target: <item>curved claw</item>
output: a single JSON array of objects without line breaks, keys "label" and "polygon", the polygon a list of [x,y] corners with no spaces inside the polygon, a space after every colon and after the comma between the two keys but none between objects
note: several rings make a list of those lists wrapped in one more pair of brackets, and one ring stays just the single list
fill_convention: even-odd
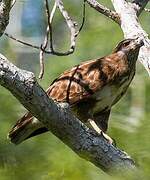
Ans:
[{"label": "curved claw", "polygon": [[110,137],[102,131],[101,130],[101,134],[110,144],[115,145],[116,145],[116,142]]}]

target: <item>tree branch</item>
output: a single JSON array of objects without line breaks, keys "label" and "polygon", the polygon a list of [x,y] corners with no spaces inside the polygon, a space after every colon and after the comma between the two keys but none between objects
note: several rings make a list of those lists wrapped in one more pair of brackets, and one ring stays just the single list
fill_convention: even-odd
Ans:
[{"label": "tree branch", "polygon": [[110,18],[120,25],[123,31],[125,39],[126,38],[132,38],[139,37],[144,40],[144,45],[140,50],[139,56],[139,60],[143,65],[148,72],[149,76],[150,74],[150,50],[149,52],[150,46],[150,41],[148,37],[148,35],[142,28],[138,20],[138,17],[142,11],[145,7],[149,0],[134,0],[132,3],[125,0],[111,0],[113,4],[116,11],[117,12],[112,11],[100,4],[95,0],[86,0],[89,5],[97,11],[101,13]]},{"label": "tree branch", "polygon": [[138,17],[143,10],[149,1],[150,0],[134,0],[133,3],[135,6],[136,12],[137,10],[137,12]]},{"label": "tree branch", "polygon": [[51,24],[56,10],[56,2],[54,3],[53,8],[50,14],[49,10],[48,1],[49,0],[45,0],[45,6],[47,17],[47,26],[44,40],[43,44],[40,46],[42,47],[40,51],[39,58],[40,56],[40,68],[39,79],[42,79],[44,74],[44,52],[46,49],[48,45],[49,35],[50,37],[50,48],[53,52],[53,41],[52,32],[52,28]]},{"label": "tree branch", "polygon": [[76,26],[75,22],[73,22],[73,21],[66,10],[65,10],[62,0],[55,0],[56,4],[58,7],[65,20],[70,31],[70,36],[71,34],[70,41],[70,48],[67,53],[66,51],[64,54],[70,54],[74,52],[75,48],[76,34],[76,30],[75,26]]},{"label": "tree branch", "polygon": [[4,56],[0,55],[0,84],[9,90],[20,102],[54,134],[66,144],[81,157],[91,162],[105,171],[109,172],[113,170],[118,171],[125,169],[136,169],[133,160],[124,152],[113,146],[109,143],[107,141],[103,136],[89,129],[74,116],[72,114],[67,104],[60,104],[54,103],[54,101],[48,97],[44,90],[38,84],[33,73],[20,69],[15,66],[8,61]]},{"label": "tree branch", "polygon": [[86,0],[87,3],[93,8],[97,11],[110,18],[117,23],[120,24],[120,19],[119,15],[115,12],[102,5],[95,0]]},{"label": "tree branch", "polygon": [[69,55],[73,53],[75,49],[77,33],[76,30],[76,25],[75,23],[69,15],[67,11],[65,10],[62,0],[55,0],[56,6],[59,8],[60,12],[64,18],[70,31],[70,49],[68,51],[64,52],[56,52],[58,51],[54,50],[53,46],[52,37],[52,26],[50,21],[50,17],[51,18],[49,9],[48,4],[48,0],[45,0],[46,4],[46,9],[48,20],[48,28],[50,35],[50,50],[45,50],[41,45],[41,50],[46,53],[47,53],[59,56],[65,56]]},{"label": "tree branch", "polygon": [[16,3],[12,0],[2,0],[0,3],[0,35],[1,37],[6,28],[9,22],[9,15],[12,5],[12,3]]},{"label": "tree branch", "polygon": [[[142,40],[143,38],[144,46],[141,47],[139,54],[139,60],[143,65],[150,75],[150,50],[149,52],[150,46],[150,41],[148,37],[148,35],[143,29],[140,24],[138,20],[137,14],[137,10],[133,4],[124,0],[112,0],[112,2],[116,11],[120,16],[121,24],[120,24],[124,34],[125,39],[126,38],[133,38],[140,37]],[[146,4],[146,0],[142,0],[138,1],[138,0],[135,2],[140,2],[140,6],[142,9],[144,8]]]},{"label": "tree branch", "polygon": [[80,31],[76,31],[76,24],[69,15],[67,11],[65,9],[62,0],[55,0],[55,2],[66,22],[70,32],[70,49],[65,52],[61,52],[54,50],[53,46],[52,37],[52,31],[51,18],[53,18],[54,12],[50,13],[49,9],[48,0],[45,0],[46,5],[46,9],[48,22],[48,27],[46,31],[46,35],[45,44],[47,44],[47,42],[46,41],[50,33],[50,49],[48,50],[46,50],[46,47],[42,45],[43,46],[39,46],[33,45],[29,43],[18,39],[9,34],[5,33],[6,36],[18,42],[33,48],[38,49],[41,51],[40,54],[40,59],[41,71],[39,77],[40,78],[42,77],[44,69],[42,68],[44,67],[43,60],[43,53],[45,53],[60,56],[66,56],[72,54],[74,52],[76,43],[76,38],[77,36]]},{"label": "tree branch", "polygon": [[150,12],[150,9],[144,8],[144,11],[149,12]]}]

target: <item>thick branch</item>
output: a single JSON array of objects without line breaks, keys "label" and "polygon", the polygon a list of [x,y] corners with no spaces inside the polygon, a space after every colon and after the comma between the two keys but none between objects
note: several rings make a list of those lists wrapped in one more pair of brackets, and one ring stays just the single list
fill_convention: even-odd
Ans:
[{"label": "thick branch", "polygon": [[9,22],[9,15],[12,4],[13,2],[14,4],[14,0],[12,3],[12,0],[2,0],[0,3],[0,35],[1,37],[6,28]]},{"label": "thick branch", "polygon": [[36,117],[54,134],[66,144],[81,157],[93,163],[97,166],[101,168],[106,171],[115,170],[119,171],[125,169],[123,168],[130,169],[136,169],[133,161],[126,153],[111,145],[106,140],[103,136],[96,133],[89,129],[83,124],[74,116],[72,114],[69,109],[68,105],[64,104],[57,104],[51,99],[47,96],[44,90],[40,87],[32,73],[18,68],[9,62],[4,56],[0,55],[0,84],[6,88]]},{"label": "thick branch", "polygon": [[117,13],[113,11],[102,5],[95,0],[86,0],[87,3],[93,8],[97,11],[110,18],[117,23],[120,24],[120,19]]},{"label": "thick branch", "polygon": [[[125,39],[126,38],[131,38],[140,37],[144,42],[144,46],[141,47],[139,55],[139,60],[143,65],[150,75],[150,41],[148,37],[148,35],[142,28],[138,20],[137,15],[137,10],[133,4],[124,0],[112,0],[112,2],[116,11],[120,16],[121,23],[121,27],[123,31]],[[141,1],[143,0],[137,2],[143,2],[143,4],[139,5],[143,8],[144,6],[145,8],[146,2],[145,0]]]}]

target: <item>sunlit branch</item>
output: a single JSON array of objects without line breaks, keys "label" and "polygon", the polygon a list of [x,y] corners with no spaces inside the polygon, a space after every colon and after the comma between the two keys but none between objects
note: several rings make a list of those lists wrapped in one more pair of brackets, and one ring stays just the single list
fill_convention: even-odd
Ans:
[{"label": "sunlit branch", "polygon": [[[144,45],[140,50],[138,59],[143,65],[147,71],[150,76],[150,40],[147,33],[142,27],[140,23],[139,24],[138,15],[139,15],[141,10],[145,7],[148,2],[148,0],[137,0],[133,3],[123,0],[111,0],[114,7],[116,11],[120,16],[121,24],[121,28],[124,34],[124,38],[133,38],[138,37],[142,39],[144,43]],[[140,9],[135,7],[141,7]],[[139,14],[138,12],[139,10]]]},{"label": "sunlit branch", "polygon": [[15,5],[16,1],[17,0],[12,0],[11,7],[11,8]]},{"label": "sunlit branch", "polygon": [[131,3],[135,4],[135,8],[137,12],[138,17],[139,16],[149,1],[150,0],[133,0],[133,2]]},{"label": "sunlit branch", "polygon": [[76,24],[69,15],[67,11],[65,9],[62,1],[60,0],[56,0],[56,3],[59,9],[65,20],[70,31],[70,49],[66,52],[63,54],[68,54],[73,53],[75,49],[76,33]]},{"label": "sunlit branch", "polygon": [[86,1],[87,0],[84,0],[83,3],[83,9],[82,22],[80,27],[77,33],[76,34],[77,37],[78,35],[82,29],[84,25],[85,21],[86,7],[85,9]]},{"label": "sunlit branch", "polygon": [[95,0],[86,0],[87,3],[93,8],[97,11],[106,16],[109,18],[110,18],[117,23],[120,24],[120,18],[118,14],[119,13],[117,13],[114,11],[113,11],[102,5],[98,2]]},{"label": "sunlit branch", "polygon": [[150,9],[145,8],[143,9],[147,12],[150,12]]},{"label": "sunlit branch", "polygon": [[50,34],[50,48],[53,52],[53,48],[52,35],[52,28],[51,24],[56,10],[56,2],[55,2],[52,10],[51,13],[49,11],[48,2],[49,1],[45,0],[45,4],[47,17],[47,21],[48,25],[47,24],[46,34],[44,39],[44,43],[40,46],[43,48],[41,48],[39,56],[40,56],[40,68],[39,79],[43,79],[42,78],[44,74],[44,52],[46,49],[48,45],[49,36]]}]

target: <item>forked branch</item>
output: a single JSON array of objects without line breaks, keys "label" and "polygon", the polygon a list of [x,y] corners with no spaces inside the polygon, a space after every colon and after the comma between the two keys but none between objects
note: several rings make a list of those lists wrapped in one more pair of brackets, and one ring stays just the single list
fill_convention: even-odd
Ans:
[{"label": "forked branch", "polygon": [[[40,50],[40,55],[39,53],[40,61],[40,71],[39,76],[40,80],[43,76],[44,72],[44,53],[51,54],[59,56],[66,56],[71,54],[74,52],[76,43],[76,38],[79,33],[82,29],[85,21],[85,0],[83,2],[83,14],[82,23],[79,29],[80,30],[76,30],[76,25],[77,25],[72,19],[64,7],[62,0],[55,0],[55,2],[52,10],[50,13],[48,0],[45,0],[45,7],[47,18],[47,27],[43,44],[40,46],[34,45],[16,38],[11,35],[7,34],[9,33],[4,33],[6,36],[18,42],[30,47]],[[54,42],[53,41],[52,22],[56,9],[57,6],[65,20],[70,31],[70,48],[68,51],[64,52],[60,52],[55,50],[53,46]],[[49,49],[47,49],[48,45],[49,43],[50,45]],[[13,3],[15,2],[14,0]],[[50,38],[50,42],[49,40]]]},{"label": "forked branch", "polygon": [[[148,37],[148,35],[143,29],[140,23],[139,23],[137,15],[138,15],[138,10],[140,14],[141,10],[143,10],[148,2],[148,0],[138,0],[134,1],[134,3],[131,3],[124,0],[112,0],[113,5],[116,11],[120,16],[121,24],[121,28],[124,34],[124,37],[127,38],[132,38],[139,37],[144,40],[144,45],[145,46],[141,47],[139,54],[139,60],[143,65],[149,74],[150,76],[150,50],[149,52],[150,46],[150,41]],[[135,4],[136,2],[140,8],[135,8]]]}]

